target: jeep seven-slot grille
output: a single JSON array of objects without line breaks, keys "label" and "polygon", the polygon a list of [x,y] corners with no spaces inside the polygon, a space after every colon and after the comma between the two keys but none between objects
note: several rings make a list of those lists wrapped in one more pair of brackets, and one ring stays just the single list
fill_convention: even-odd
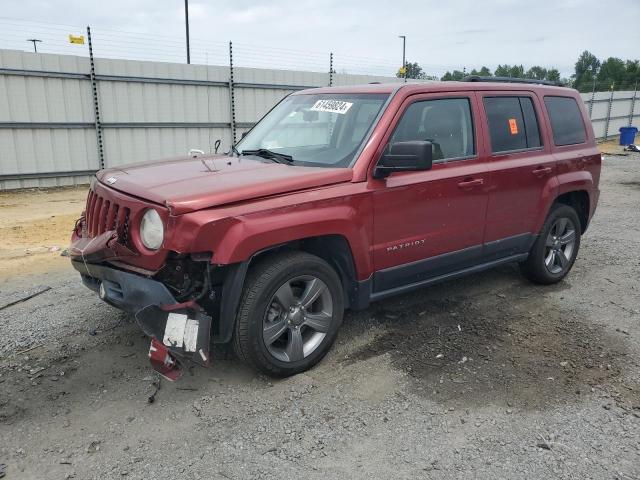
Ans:
[{"label": "jeep seven-slot grille", "polygon": [[109,230],[115,230],[122,235],[122,239],[126,245],[128,239],[128,226],[130,214],[130,209],[126,207],[122,207],[115,202],[102,198],[93,191],[90,191],[87,201],[86,212],[86,230],[88,238],[93,238]]}]

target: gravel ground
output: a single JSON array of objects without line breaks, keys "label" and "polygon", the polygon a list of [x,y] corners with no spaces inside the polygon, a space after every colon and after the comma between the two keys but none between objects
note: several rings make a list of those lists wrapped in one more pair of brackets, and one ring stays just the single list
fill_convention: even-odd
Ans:
[{"label": "gravel ground", "polygon": [[640,289],[640,155],[607,157],[604,161],[601,202],[571,275],[563,283],[550,287],[533,286],[521,278],[516,267],[508,266],[375,304],[368,310],[347,316],[337,344],[322,363],[309,372],[282,381],[256,375],[221,349],[211,369],[193,368],[177,383],[162,382],[151,404],[155,378],[146,358],[148,344],[129,317],[100,302],[70,270],[15,278],[0,285],[0,308],[26,292],[36,292],[43,283],[53,288],[29,300],[0,310],[0,464],[6,464],[6,479],[205,478],[235,479],[252,478],[523,478],[640,479]]}]

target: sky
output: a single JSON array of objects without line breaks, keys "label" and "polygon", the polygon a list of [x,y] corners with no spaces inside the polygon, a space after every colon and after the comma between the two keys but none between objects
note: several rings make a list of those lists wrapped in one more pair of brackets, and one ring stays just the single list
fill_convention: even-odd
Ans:
[{"label": "sky", "polygon": [[[417,61],[428,74],[442,75],[446,70],[489,66],[492,70],[499,64],[524,64],[525,68],[535,65],[558,68],[564,76],[569,76],[580,53],[587,49],[601,59],[613,56],[628,59],[640,59],[640,29],[632,25],[640,19],[640,0],[452,0],[448,1],[302,0],[255,1],[251,0],[189,0],[193,63],[227,64],[228,42],[233,40],[236,65],[328,71],[329,52],[334,52],[334,68],[339,72],[393,75],[402,62],[402,41],[397,35],[407,35],[406,53],[408,61]],[[32,49],[26,38],[40,38],[39,50],[44,52],[84,54],[84,47],[68,44],[66,33],[83,33],[84,26],[92,25],[96,55],[184,62],[184,0],[178,0],[25,0],[19,1],[1,0],[0,19],[0,48]]]}]

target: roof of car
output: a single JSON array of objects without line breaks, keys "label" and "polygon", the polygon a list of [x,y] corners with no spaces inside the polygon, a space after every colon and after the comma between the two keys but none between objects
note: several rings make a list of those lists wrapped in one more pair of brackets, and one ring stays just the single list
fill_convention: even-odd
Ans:
[{"label": "roof of car", "polygon": [[430,82],[384,83],[374,83],[350,86],[322,87],[303,90],[295,93],[297,94],[340,93],[352,93],[389,94],[401,89],[406,94],[437,92],[464,91],[495,90],[513,91],[532,90],[539,90],[550,93],[566,93],[572,90],[565,87],[544,85],[532,83],[513,83],[482,81],[467,82],[451,81],[428,81]]}]

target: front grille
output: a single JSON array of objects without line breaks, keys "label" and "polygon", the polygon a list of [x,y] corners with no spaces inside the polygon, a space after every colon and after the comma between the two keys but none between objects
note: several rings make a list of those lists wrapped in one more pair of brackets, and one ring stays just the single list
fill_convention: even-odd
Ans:
[{"label": "front grille", "polygon": [[90,190],[87,200],[85,220],[86,222],[86,230],[88,238],[94,238],[109,230],[116,230],[117,232],[128,236],[130,209],[126,207],[123,207],[112,201],[103,198],[96,194],[94,191]]}]

